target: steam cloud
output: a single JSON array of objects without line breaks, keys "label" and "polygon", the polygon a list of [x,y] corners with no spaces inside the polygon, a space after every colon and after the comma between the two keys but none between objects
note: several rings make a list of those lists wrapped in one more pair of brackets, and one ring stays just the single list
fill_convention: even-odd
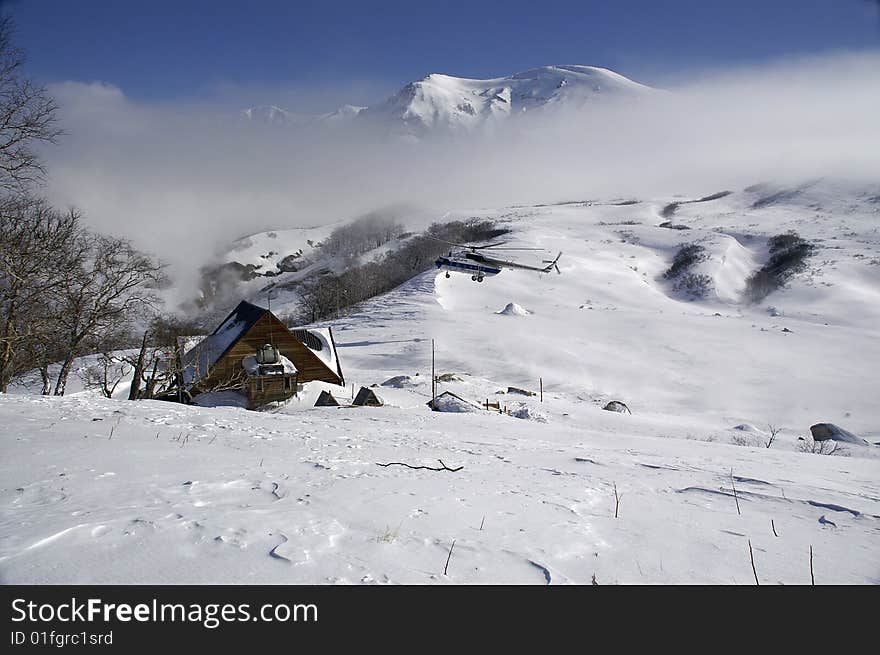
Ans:
[{"label": "steam cloud", "polygon": [[221,247],[237,237],[263,230],[320,224],[351,217],[391,203],[416,205],[438,213],[469,208],[618,196],[701,194],[763,181],[796,181],[821,176],[880,182],[880,52],[836,54],[717,74],[634,102],[598,102],[583,111],[547,112],[507,121],[489,133],[462,138],[434,138],[415,143],[375,130],[355,127],[314,131],[248,124],[224,109],[201,106],[150,106],[129,100],[121,89],[101,83],[66,82],[51,89],[62,109],[62,126],[68,134],[46,153],[50,177],[47,193],[57,205],[79,207],[94,228],[125,236],[170,262],[182,282]]}]

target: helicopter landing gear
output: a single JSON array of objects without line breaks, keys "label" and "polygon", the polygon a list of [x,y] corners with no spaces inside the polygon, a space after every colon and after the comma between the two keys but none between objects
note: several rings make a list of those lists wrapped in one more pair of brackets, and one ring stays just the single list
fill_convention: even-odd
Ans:
[{"label": "helicopter landing gear", "polygon": [[477,277],[477,281],[479,282],[483,282],[484,278],[481,274],[480,276]]},{"label": "helicopter landing gear", "polygon": [[477,276],[476,275],[472,275],[471,278],[472,281],[476,281],[477,280]]},{"label": "helicopter landing gear", "polygon": [[450,273],[447,271],[445,274],[446,279],[447,278],[450,278]]}]

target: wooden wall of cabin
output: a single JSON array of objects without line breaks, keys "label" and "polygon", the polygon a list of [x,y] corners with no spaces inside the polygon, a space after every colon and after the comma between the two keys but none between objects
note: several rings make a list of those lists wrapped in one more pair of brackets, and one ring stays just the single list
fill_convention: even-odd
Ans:
[{"label": "wooden wall of cabin", "polygon": [[292,361],[298,370],[298,380],[300,384],[317,380],[337,384],[341,382],[338,374],[327,367],[322,360],[296,338],[277,318],[267,312],[238,340],[216,364],[209,375],[196,386],[206,389],[216,386],[221,381],[231,380],[234,376],[243,374],[242,361],[245,357],[255,355],[257,349],[268,343],[275,345],[283,355]]}]

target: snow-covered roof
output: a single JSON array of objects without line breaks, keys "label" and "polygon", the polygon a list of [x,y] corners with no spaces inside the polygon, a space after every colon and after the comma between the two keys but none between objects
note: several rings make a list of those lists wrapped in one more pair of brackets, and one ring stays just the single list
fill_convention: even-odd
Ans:
[{"label": "snow-covered roof", "polygon": [[332,371],[341,375],[341,369],[335,344],[330,328],[302,327],[289,328],[296,338],[305,345]]}]

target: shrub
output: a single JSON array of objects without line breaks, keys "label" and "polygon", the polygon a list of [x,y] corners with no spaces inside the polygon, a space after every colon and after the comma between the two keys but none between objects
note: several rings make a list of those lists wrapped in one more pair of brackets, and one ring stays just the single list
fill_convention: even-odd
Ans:
[{"label": "shrub", "polygon": [[677,252],[669,269],[664,273],[664,277],[668,279],[673,279],[684,273],[698,263],[706,259],[705,249],[701,245],[694,243],[682,244]]},{"label": "shrub", "polygon": [[771,237],[768,241],[770,257],[763,267],[754,272],[746,281],[745,295],[748,300],[753,303],[759,302],[772,292],[783,286],[789,278],[805,269],[807,260],[816,247],[802,238],[794,231]]},{"label": "shrub", "polygon": [[674,288],[677,291],[684,292],[696,297],[705,297],[712,288],[712,280],[709,275],[703,274],[688,273],[684,275],[675,283]]}]

